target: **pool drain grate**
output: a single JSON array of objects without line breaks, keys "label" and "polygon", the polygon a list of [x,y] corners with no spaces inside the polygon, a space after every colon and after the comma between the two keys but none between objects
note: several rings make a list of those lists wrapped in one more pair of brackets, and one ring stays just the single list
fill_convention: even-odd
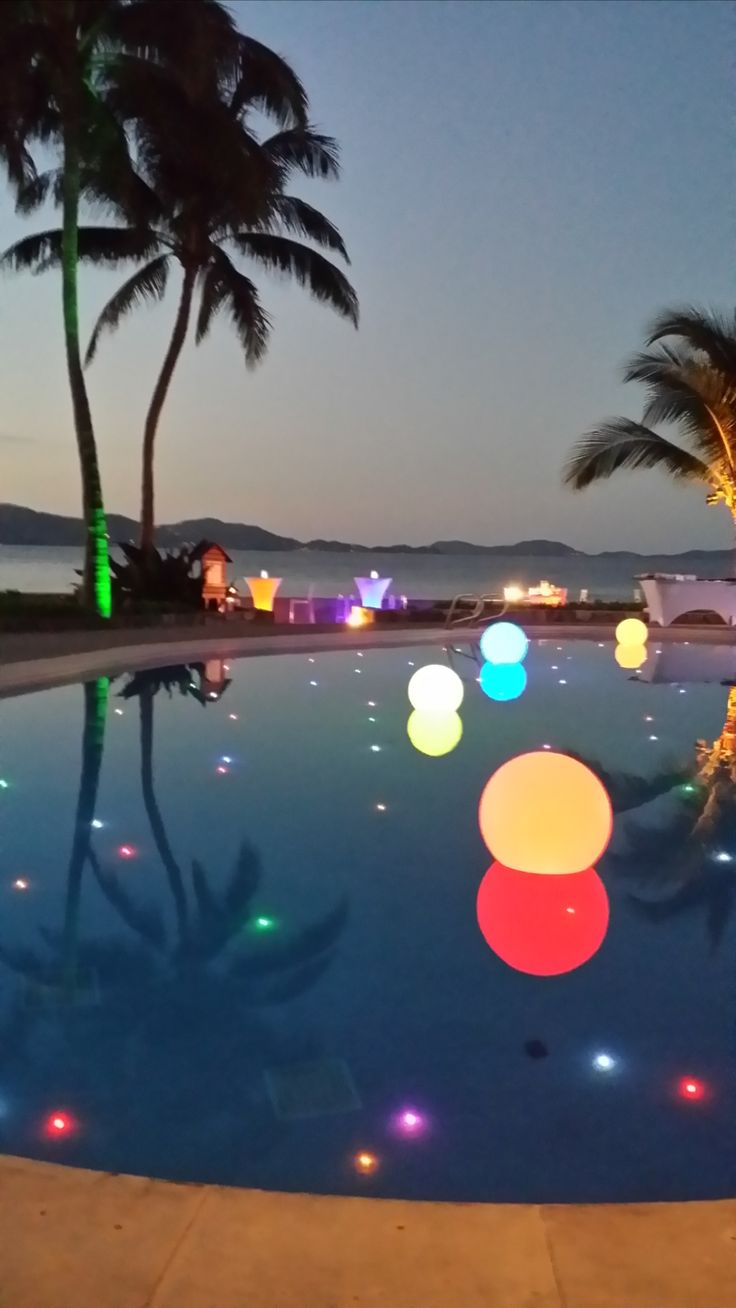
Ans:
[{"label": "pool drain grate", "polygon": [[331,1115],[353,1111],[361,1107],[361,1102],[349,1069],[344,1060],[336,1057],[300,1062],[269,1069],[264,1074],[267,1090],[276,1116],[285,1120]]}]

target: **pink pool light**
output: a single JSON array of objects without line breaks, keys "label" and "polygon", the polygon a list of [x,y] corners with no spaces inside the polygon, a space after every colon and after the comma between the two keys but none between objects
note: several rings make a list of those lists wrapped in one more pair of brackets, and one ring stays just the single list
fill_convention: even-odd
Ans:
[{"label": "pink pool light", "polygon": [[371,571],[369,577],[354,577],[360,595],[361,607],[369,609],[380,609],[387,590],[393,579],[380,577],[376,571]]},{"label": "pink pool light", "polygon": [[426,1134],[428,1123],[426,1116],[414,1107],[407,1107],[400,1110],[393,1119],[392,1125],[396,1132],[406,1138],[414,1138]]}]

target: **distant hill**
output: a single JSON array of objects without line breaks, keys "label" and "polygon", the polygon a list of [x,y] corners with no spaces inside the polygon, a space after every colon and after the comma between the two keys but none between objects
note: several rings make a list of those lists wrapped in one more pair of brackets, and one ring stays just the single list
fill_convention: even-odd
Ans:
[{"label": "distant hill", "polygon": [[[206,538],[215,541],[228,550],[353,552],[360,553],[409,553],[414,554],[507,556],[549,558],[581,557],[634,558],[651,557],[628,551],[607,551],[597,555],[589,555],[562,542],[543,539],[524,540],[514,544],[480,545],[458,540],[437,541],[430,545],[414,546],[403,544],[369,546],[326,539],[316,539],[306,542],[273,533],[254,525],[224,522],[215,518],[202,518],[161,525],[156,534],[157,543],[163,547],[172,548]],[[81,519],[36,511],[20,506],[0,503],[0,545],[57,546],[82,546],[84,537]],[[122,515],[109,514],[107,519],[111,543],[135,540],[138,532],[138,522]],[[678,554],[653,556],[680,560],[706,558],[727,551],[689,550]]]}]

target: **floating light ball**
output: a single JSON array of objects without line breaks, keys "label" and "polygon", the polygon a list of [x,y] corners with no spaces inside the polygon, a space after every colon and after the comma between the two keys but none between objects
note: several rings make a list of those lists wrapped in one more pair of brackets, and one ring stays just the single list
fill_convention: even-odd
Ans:
[{"label": "floating light ball", "polygon": [[647,650],[645,645],[641,644],[618,644],[615,649],[614,656],[617,663],[623,669],[631,670],[640,668],[646,660],[647,656]]},{"label": "floating light ball", "polygon": [[609,919],[609,905],[605,887],[593,867],[565,877],[538,877],[494,862],[483,877],[477,897],[477,917],[481,932],[488,945],[500,959],[515,970],[534,976],[551,976],[567,973],[583,965],[596,953],[605,938]]},{"label": "floating light ball", "polygon": [[628,618],[621,621],[616,628],[616,639],[619,644],[642,645],[647,641],[649,632],[646,624],[638,618]]},{"label": "floating light ball", "polygon": [[495,664],[487,662],[482,667],[479,679],[481,690],[490,698],[499,702],[511,701],[520,697],[527,685],[527,675],[522,663],[509,663]]},{"label": "floating light ball", "polygon": [[432,713],[425,713],[415,710],[408,719],[407,732],[409,739],[416,750],[430,757],[438,757],[448,754],[458,745],[463,733],[462,720],[456,712],[440,714]]},{"label": "floating light ball", "polygon": [[480,651],[486,661],[493,664],[510,664],[521,662],[526,656],[529,642],[525,633],[517,624],[505,622],[498,622],[487,627],[480,640]]},{"label": "floating light ball", "polygon": [[479,804],[480,831],[487,846],[498,862],[522,872],[559,875],[581,872],[594,864],[607,846],[612,831],[612,809],[606,790],[590,769],[575,759],[557,752],[540,750],[516,756],[500,767],[485,785]]},{"label": "floating light ball", "polygon": [[429,664],[412,673],[408,686],[408,696],[413,708],[423,713],[442,714],[447,715],[458,709],[463,699],[464,689],[462,680],[454,670],[442,664]]}]

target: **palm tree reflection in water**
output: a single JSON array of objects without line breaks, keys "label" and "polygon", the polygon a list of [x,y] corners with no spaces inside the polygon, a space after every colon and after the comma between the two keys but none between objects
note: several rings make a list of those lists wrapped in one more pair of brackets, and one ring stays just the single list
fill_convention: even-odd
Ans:
[{"label": "palm tree reflection in water", "polygon": [[664,822],[647,824],[629,819],[624,828],[626,847],[620,852],[609,851],[605,861],[611,869],[637,887],[628,898],[638,913],[653,923],[663,922],[701,907],[705,909],[708,937],[713,950],[720,945],[734,907],[736,848],[736,688],[729,690],[723,730],[713,742],[697,741],[694,762],[647,779],[627,774],[608,774],[595,762],[588,763],[608,787],[615,813],[633,812],[660,797],[668,797],[672,807]]},{"label": "palm tree reflection in water", "polygon": [[[330,967],[348,914],[345,901],[302,930],[283,932],[273,920],[256,916],[254,906],[262,878],[258,851],[243,840],[223,891],[215,892],[207,870],[195,859],[186,877],[174,854],[155,795],[153,757],[154,729],[153,700],[160,689],[192,693],[192,668],[181,666],[134,674],[122,692],[123,698],[140,698],[141,781],[144,803],[173,904],[173,925],[168,927],[159,905],[139,900],[92,846],[91,836],[102,758],[108,679],[86,684],[82,765],[62,932],[39,928],[44,952],[0,944],[0,961],[24,978],[25,988],[15,998],[2,1034],[3,1064],[39,1057],[32,1034],[41,1023],[40,1044],[45,1045],[51,1025],[62,1041],[46,1090],[75,1105],[85,1105],[106,1137],[106,1165],[145,1170],[153,1150],[166,1174],[186,1174],[201,1156],[202,1132],[220,1131],[223,1156],[211,1163],[222,1181],[241,1159],[268,1152],[279,1130],[262,1087],[265,1067],[319,1055],[318,1042],[307,1031],[272,1028],[256,1011],[267,1005],[283,1004],[304,994]],[[122,937],[80,938],[79,923],[84,864],[88,864],[98,887],[127,930]]]}]

